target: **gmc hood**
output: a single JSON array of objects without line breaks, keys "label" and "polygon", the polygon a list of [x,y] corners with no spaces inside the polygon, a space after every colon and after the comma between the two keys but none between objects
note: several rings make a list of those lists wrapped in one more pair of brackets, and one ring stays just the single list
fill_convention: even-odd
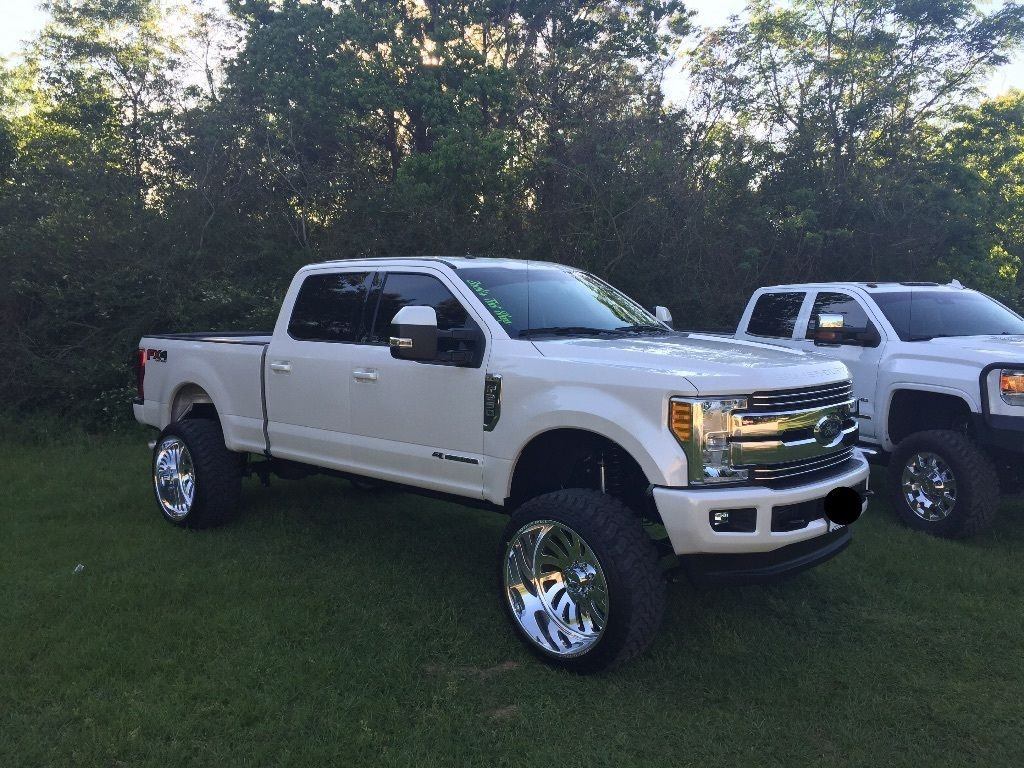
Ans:
[{"label": "gmc hood", "polygon": [[956,356],[958,360],[975,362],[982,366],[995,362],[1019,362],[1024,364],[1024,335],[994,335],[990,336],[941,337],[922,343],[943,356]]},{"label": "gmc hood", "polygon": [[736,394],[797,388],[835,382],[850,378],[849,372],[842,363],[813,354],[759,343],[699,334],[674,334],[662,336],[629,336],[606,338],[562,338],[532,341],[537,349],[546,357],[565,361],[621,367],[650,372],[667,373],[684,377],[701,395]]}]

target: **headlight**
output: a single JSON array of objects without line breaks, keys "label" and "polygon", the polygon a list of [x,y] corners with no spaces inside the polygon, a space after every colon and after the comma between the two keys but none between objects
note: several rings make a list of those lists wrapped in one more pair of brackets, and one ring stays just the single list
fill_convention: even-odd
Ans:
[{"label": "headlight", "polygon": [[1004,369],[1000,371],[1000,391],[1003,401],[1011,405],[1024,406],[1024,370]]},{"label": "headlight", "polygon": [[733,411],[746,409],[748,400],[741,398],[725,399],[671,399],[669,413],[669,427],[687,455],[689,481],[694,484],[710,484],[748,480],[749,470],[734,468],[731,463],[731,454],[729,442]]}]

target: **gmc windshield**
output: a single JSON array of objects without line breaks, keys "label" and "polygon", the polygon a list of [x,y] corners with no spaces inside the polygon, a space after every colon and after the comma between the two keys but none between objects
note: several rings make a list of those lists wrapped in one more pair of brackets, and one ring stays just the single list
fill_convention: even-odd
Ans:
[{"label": "gmc windshield", "polygon": [[969,291],[916,291],[874,293],[871,295],[902,341],[921,341],[937,337],[1024,334],[1024,319],[1001,304],[982,294]]}]

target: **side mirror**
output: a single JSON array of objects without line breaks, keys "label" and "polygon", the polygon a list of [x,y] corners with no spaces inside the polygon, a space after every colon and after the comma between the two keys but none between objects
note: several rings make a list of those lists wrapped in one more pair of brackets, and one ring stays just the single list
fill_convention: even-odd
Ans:
[{"label": "side mirror", "polygon": [[841,345],[846,331],[845,324],[845,319],[842,314],[822,313],[817,315],[814,322],[813,337],[815,345],[824,346]]},{"label": "side mirror", "polygon": [[397,312],[391,322],[389,342],[392,356],[399,359],[414,360],[436,360],[438,351],[438,332],[436,312],[432,307],[420,306],[405,306]]},{"label": "side mirror", "polygon": [[673,319],[670,310],[666,307],[659,305],[654,307],[654,313],[657,320],[665,324],[671,329],[673,326]]},{"label": "side mirror", "polygon": [[874,326],[870,324],[865,327],[846,326],[843,314],[823,313],[812,319],[812,335],[815,345],[822,346],[837,346],[841,345],[871,347],[878,346],[881,340],[880,334]]}]

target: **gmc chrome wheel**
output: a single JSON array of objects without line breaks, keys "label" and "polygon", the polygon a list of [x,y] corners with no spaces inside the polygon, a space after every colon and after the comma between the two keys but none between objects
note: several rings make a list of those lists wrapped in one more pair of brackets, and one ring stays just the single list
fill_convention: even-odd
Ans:
[{"label": "gmc chrome wheel", "polygon": [[173,520],[181,520],[187,516],[191,510],[195,494],[195,471],[192,457],[185,443],[179,437],[167,436],[156,446],[154,462],[154,484],[158,500],[165,514]]},{"label": "gmc chrome wheel", "polygon": [[949,465],[937,454],[929,452],[919,452],[912,455],[905,464],[902,475],[902,486],[904,497],[908,506],[918,517],[927,522],[937,522],[945,519],[953,512],[957,499],[957,486],[955,477]]},{"label": "gmc chrome wheel", "polygon": [[580,656],[594,647],[603,635],[609,612],[608,586],[603,569],[595,553],[578,533],[564,524],[549,520],[538,520],[526,524],[510,539],[505,551],[504,586],[512,615],[524,632],[538,648],[549,654],[562,657]]}]

